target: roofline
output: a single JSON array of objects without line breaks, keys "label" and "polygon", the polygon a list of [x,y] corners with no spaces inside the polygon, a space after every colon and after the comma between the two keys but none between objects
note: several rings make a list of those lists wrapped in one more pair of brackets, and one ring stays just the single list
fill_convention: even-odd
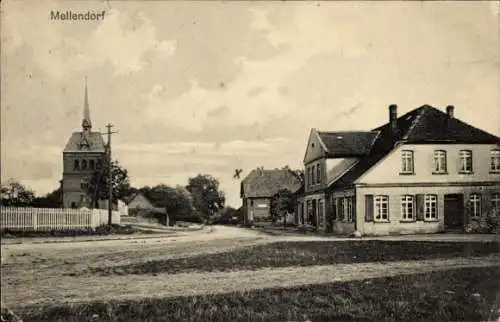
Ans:
[{"label": "roofline", "polygon": [[336,180],[332,181],[333,182],[328,183],[327,188],[330,188],[336,182],[339,180],[349,171],[361,161],[359,159],[355,162],[343,172],[342,173],[342,174],[337,177]]},{"label": "roofline", "polygon": [[315,131],[318,139],[320,143],[324,150],[325,154],[328,154],[329,152],[329,150],[323,141],[320,135],[320,131],[317,130]]},{"label": "roofline", "polygon": [[361,180],[378,165],[386,160],[389,156],[393,154],[399,146],[403,145],[403,143],[398,141],[399,142],[396,142],[390,151],[389,151],[382,157],[376,162],[373,164],[360,175],[357,179],[352,182],[354,184],[360,184],[360,180]]}]

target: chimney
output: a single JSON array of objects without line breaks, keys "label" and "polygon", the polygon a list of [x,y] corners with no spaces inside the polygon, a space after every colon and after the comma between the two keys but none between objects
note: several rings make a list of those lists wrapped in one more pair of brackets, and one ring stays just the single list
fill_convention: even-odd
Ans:
[{"label": "chimney", "polygon": [[453,118],[454,116],[454,106],[452,105],[448,105],[446,108],[446,112],[449,118]]},{"label": "chimney", "polygon": [[393,134],[395,134],[398,132],[397,123],[397,105],[395,104],[391,104],[389,107],[389,120]]}]

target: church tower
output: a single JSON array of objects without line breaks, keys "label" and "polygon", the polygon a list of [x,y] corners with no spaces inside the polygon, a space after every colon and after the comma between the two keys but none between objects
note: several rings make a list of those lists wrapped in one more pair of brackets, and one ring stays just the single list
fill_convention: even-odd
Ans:
[{"label": "church tower", "polygon": [[94,197],[89,189],[89,183],[92,176],[97,172],[101,171],[103,167],[105,155],[105,145],[101,132],[92,132],[92,126],[88,96],[87,80],[85,77],[85,83],[83,103],[83,116],[81,124],[81,131],[73,132],[63,151],[63,167],[62,184],[63,208],[75,208],[84,207],[91,208],[91,202]]}]

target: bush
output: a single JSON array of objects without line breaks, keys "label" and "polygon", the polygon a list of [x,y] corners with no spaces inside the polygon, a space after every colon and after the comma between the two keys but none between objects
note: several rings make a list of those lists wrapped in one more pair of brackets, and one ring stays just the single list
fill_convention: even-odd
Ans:
[{"label": "bush", "polygon": [[488,234],[492,233],[496,234],[500,234],[500,214],[498,210],[492,209],[488,213],[483,215],[478,218],[472,218],[470,223],[466,225],[465,231],[468,233],[479,233]]},{"label": "bush", "polygon": [[88,236],[100,236],[118,234],[122,235],[133,234],[139,232],[140,230],[132,227],[131,225],[126,225],[122,226],[120,225],[114,224],[110,227],[107,225],[103,225],[98,227],[94,230],[89,228],[87,229],[71,229],[61,230],[39,231],[20,231],[10,230],[6,229],[1,231],[1,238],[26,238],[49,237],[65,237]]}]

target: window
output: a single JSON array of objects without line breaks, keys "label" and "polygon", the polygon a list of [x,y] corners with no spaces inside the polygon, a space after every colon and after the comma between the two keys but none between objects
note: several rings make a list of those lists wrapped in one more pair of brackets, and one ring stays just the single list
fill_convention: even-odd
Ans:
[{"label": "window", "polygon": [[316,177],[317,181],[317,184],[320,184],[321,182],[321,169],[319,164],[318,164],[316,169],[317,175],[316,173],[317,179]]},{"label": "window", "polygon": [[375,196],[374,201],[374,220],[377,221],[387,221],[389,220],[388,213],[388,196]]},{"label": "window", "polygon": [[424,216],[425,220],[436,220],[437,218],[437,196],[435,195],[425,195],[424,200]]},{"label": "window", "polygon": [[321,227],[323,227],[325,222],[324,209],[324,203],[322,199],[321,198],[318,202],[318,206],[319,222],[320,220],[319,225]]},{"label": "window", "polygon": [[446,152],[442,150],[438,150],[434,151],[434,173],[446,173],[447,171],[447,165]]},{"label": "window", "polygon": [[90,169],[93,170],[95,169],[95,161],[94,160],[90,160],[89,163]]},{"label": "window", "polygon": [[80,184],[80,186],[81,190],[86,191],[89,187],[89,183],[88,178],[82,178]]},{"label": "window", "polygon": [[338,216],[337,199],[332,196],[334,195],[331,195],[331,199],[332,209],[331,208],[332,214],[332,220],[335,221],[337,220]]},{"label": "window", "polygon": [[313,165],[312,168],[311,173],[312,171],[312,185],[315,185],[316,183],[316,174],[315,165]]},{"label": "window", "polygon": [[400,172],[407,174],[412,174],[414,171],[413,162],[414,164],[413,155],[413,151],[404,150],[403,152],[402,150],[402,171]]},{"label": "window", "polygon": [[405,195],[401,197],[401,212],[402,220],[408,221],[412,221],[414,218],[414,200],[413,196],[407,195]]},{"label": "window", "polygon": [[470,197],[471,217],[479,217],[481,214],[481,196],[478,194],[471,194]]},{"label": "window", "polygon": [[500,172],[500,150],[494,150],[490,151],[490,171],[493,172]]},{"label": "window", "polygon": [[79,160],[74,160],[74,170],[79,170],[80,166],[79,165]]},{"label": "window", "polygon": [[343,210],[345,215],[345,220],[348,222],[353,222],[353,206],[352,197],[346,197],[348,198],[344,198],[343,204],[344,208]]},{"label": "window", "polygon": [[87,168],[87,160],[83,159],[85,160],[82,160],[81,166],[82,170],[86,170]]},{"label": "window", "polygon": [[311,185],[312,184],[312,180],[311,167],[308,167],[307,170],[307,174],[308,180],[307,178],[308,185]]},{"label": "window", "polygon": [[97,160],[96,167],[96,169],[101,169],[102,167],[102,160]]},{"label": "window", "polygon": [[494,193],[493,192],[491,202],[492,200],[492,206],[495,211],[500,212],[500,193]]},{"label": "window", "polygon": [[467,150],[463,150],[459,152],[460,162],[460,172],[463,173],[471,173],[472,171],[472,151]]}]

